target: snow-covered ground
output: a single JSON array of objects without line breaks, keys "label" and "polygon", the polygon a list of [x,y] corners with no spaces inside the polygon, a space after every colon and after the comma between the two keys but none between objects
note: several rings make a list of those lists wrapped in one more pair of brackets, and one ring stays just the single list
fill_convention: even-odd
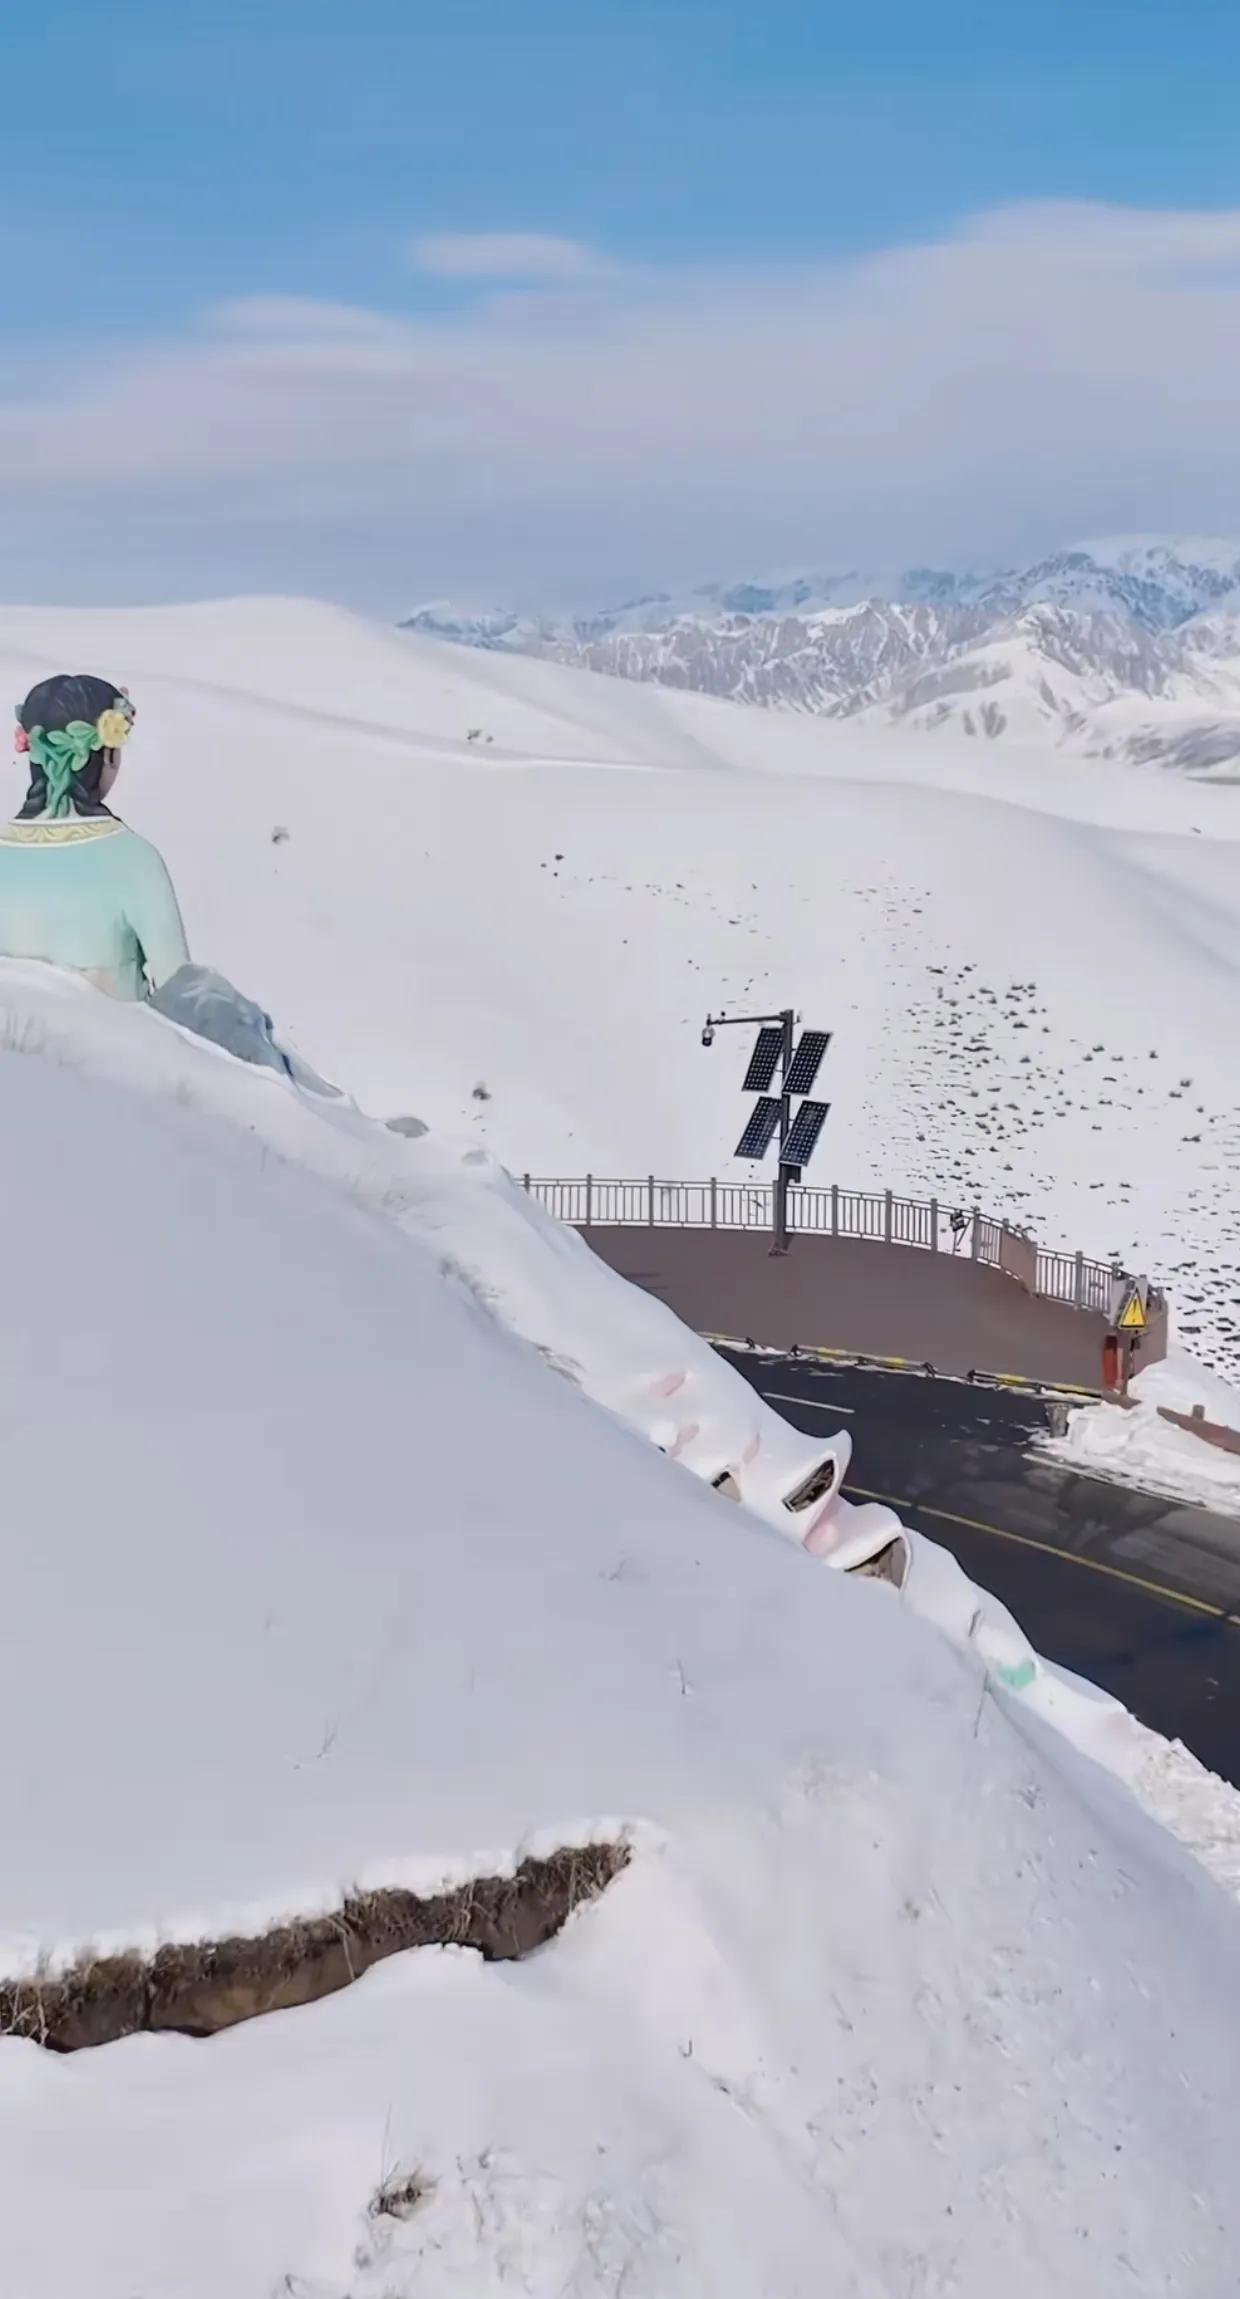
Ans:
[{"label": "snow-covered ground", "polygon": [[726,1036],[707,1054],[698,1041],[706,1009],[795,1004],[837,1035],[822,1082],[833,1111],[812,1177],[977,1202],[1028,1221],[1047,1242],[1120,1257],[1170,1284],[1181,1338],[1222,1373],[1240,1373],[1240,1212],[1231,1180],[1240,1151],[1240,1083],[1234,1019],[1240,987],[1240,790],[1055,754],[802,719],[397,634],[314,604],[264,600],[151,612],[0,611],[0,657],[14,697],[47,668],[78,660],[132,685],[141,714],[119,801],[167,850],[196,949],[275,1011],[311,1061],[382,1115],[411,1107],[436,1126],[467,1131],[518,1170],[680,1176],[727,1173],[740,1126],[743,1046]]},{"label": "snow-covered ground", "polygon": [[1198,1411],[1207,1422],[1240,1433],[1240,1387],[1205,1369],[1192,1355],[1173,1345],[1164,1360],[1152,1364],[1134,1378],[1131,1391],[1144,1406],[1161,1407],[1187,1415]]},{"label": "snow-covered ground", "polygon": [[[63,2059],[12,2037],[0,2048],[0,2287],[25,2299],[408,2299],[422,2293],[545,2299],[890,2299],[890,2295],[1223,2299],[1240,2240],[1233,2148],[1240,2110],[1236,1909],[1074,1737],[1174,1800],[1204,1784],[1104,1698],[1028,1666],[1027,1649],[930,1543],[914,1543],[908,1600],[806,1556],[777,1499],[797,1438],[657,1305],[621,1286],[466,1141],[395,1134],[41,969],[0,968],[6,1623],[0,1697],[4,1963],[9,1970],[335,1907],[351,1884],[431,1886],[512,1865],[524,1852],[625,1834],[630,1867],[537,1958],[501,1967],[449,1948],[398,1957],[327,2003],[261,2018],[205,2043],[147,2034]],[[779,1463],[745,1511],[707,1489],[715,1460],[749,1466]],[[1223,1849],[1231,1806],[1215,1784],[1209,1810]]]},{"label": "snow-covered ground", "polygon": [[1039,1442],[1038,1450],[1070,1467],[1187,1501],[1240,1520],[1240,1452],[1222,1448],[1165,1419],[1159,1407],[1190,1415],[1198,1407],[1207,1422],[1240,1433],[1240,1392],[1178,1351],[1173,1351],[1165,1362],[1150,1366],[1131,1386],[1136,1406],[1127,1410],[1105,1402],[1086,1406],[1069,1413],[1065,1434]]}]

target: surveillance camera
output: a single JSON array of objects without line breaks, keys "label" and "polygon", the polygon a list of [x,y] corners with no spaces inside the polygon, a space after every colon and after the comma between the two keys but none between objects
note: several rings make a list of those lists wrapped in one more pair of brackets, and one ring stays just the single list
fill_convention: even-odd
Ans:
[{"label": "surveillance camera", "polygon": [[715,1032],[711,1024],[707,1022],[702,1029],[701,1040],[703,1047],[707,1048],[711,1047],[714,1041]]}]

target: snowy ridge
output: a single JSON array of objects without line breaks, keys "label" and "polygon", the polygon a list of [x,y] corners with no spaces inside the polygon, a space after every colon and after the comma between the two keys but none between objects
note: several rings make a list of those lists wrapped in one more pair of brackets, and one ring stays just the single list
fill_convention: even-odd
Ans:
[{"label": "snowy ridge", "polygon": [[[98,1178],[110,1191],[107,1235],[84,1206],[51,1247],[41,1222],[6,1240],[11,1298],[25,1303],[5,1373],[22,1433],[5,1446],[6,1488],[29,1529],[24,1565],[38,1583],[91,1569],[95,1543],[82,1530],[93,1480],[106,1472],[119,1501],[106,1538],[106,1585],[79,1625],[102,1672],[99,1701],[124,1741],[83,1751],[61,1842],[15,1862],[6,1901],[6,1968],[30,1970],[32,1953],[63,1962],[85,1939],[112,1948],[247,1929],[330,1906],[341,1880],[432,1891],[478,1872],[504,1872],[544,1843],[532,1808],[515,1836],[479,1781],[486,1818],[473,1825],[446,1780],[434,1788],[414,1856],[384,1857],[377,1781],[349,1819],[358,1783],[331,1785],[332,1755],[359,1698],[351,1680],[372,1647],[382,1682],[390,1665],[385,1609],[343,1661],[343,1715],[319,1720],[323,1753],[300,1752],[308,1782],[277,1827],[233,1809],[223,1720],[199,1749],[191,1680],[195,1652],[214,1678],[208,1630],[176,1645],[174,1678],[151,1662],[148,1679],[170,1703],[160,1747],[105,1689],[112,1676],[108,1589],[123,1621],[131,1581],[112,1589],[115,1541],[161,1541],[189,1459],[196,1478],[175,1506],[189,1574],[221,1544],[227,1491],[242,1550],[263,1530],[275,1582],[290,1538],[324,1537],[319,1571],[334,1576],[333,1542],[371,1495],[381,1570],[398,1528],[412,1422],[429,1437],[445,1396],[425,1357],[456,1331],[476,1363],[475,1391],[417,1483],[418,1507],[461,1513],[503,1558],[509,1482],[549,1441],[536,1406],[506,1468],[499,1428],[537,1399],[584,1444],[633,1451],[618,1416],[641,1433],[639,1471],[705,1505],[712,1528],[754,1523],[705,1489],[724,1466],[780,1539],[795,1547],[812,1522],[784,1511],[781,1496],[846,1439],[805,1439],[665,1310],[612,1275],[575,1236],[545,1218],[480,1150],[390,1133],[346,1105],[305,1097],[273,1073],[251,1070],[150,1015],[112,1004],[51,970],[0,966],[7,1157],[32,1206],[60,1201],[63,1172],[48,1146],[75,1110],[93,1120]],[[148,1768],[167,1762],[180,1716],[191,1734],[186,1761],[203,1761],[191,1840],[153,1841],[141,1818]],[[284,1849],[300,1801],[313,1821],[323,1784],[348,1865],[316,1883]],[[92,1903],[48,1915],[75,1872],[74,1833],[98,1801],[113,1808],[108,1869],[80,1878]],[[592,1805],[543,1783],[557,1842],[587,1842],[624,1824],[623,1800]],[[83,1441],[75,1457],[48,1463],[34,1409],[50,1376]],[[836,1502],[837,1562],[899,1529],[890,1511]],[[145,1367],[140,1395],[97,1395],[90,1370],[106,1347]],[[381,1438],[367,1398],[372,1384],[398,1411],[382,1459],[362,1472],[358,1441]],[[247,1688],[243,1662],[232,1691],[238,1747],[269,1697],[261,1675]],[[60,1699],[34,1653],[27,1684],[11,1664],[3,1697],[12,1705]],[[237,1320],[265,1284],[275,1306],[271,1329],[248,1345]],[[455,1458],[481,1399],[498,1457]],[[203,1413],[231,1431],[236,1452],[203,1456]],[[301,1416],[316,1385],[333,1403],[318,1438]],[[194,1882],[201,1912],[167,1895],[167,1874]],[[26,1789],[10,1775],[8,1826],[17,1832]],[[657,1456],[663,1444],[694,1475],[671,1474]],[[504,1416],[490,1401],[509,1379],[516,1387]],[[177,1604],[175,1573],[152,1605]],[[220,1628],[237,1596],[221,1589]],[[52,1721],[33,1743],[55,1747]],[[581,1390],[612,1407],[599,1416]],[[567,1635],[567,1608],[549,1626]]]},{"label": "snowy ridge", "polygon": [[1058,553],[1024,569],[981,573],[915,569],[893,577],[819,574],[661,595],[567,618],[465,613],[443,604],[418,609],[405,627],[467,645],[537,654],[637,680],[654,680],[748,702],[847,717],[874,715],[927,732],[949,732],[991,743],[1015,738],[1048,740],[1081,756],[1163,764],[1199,774],[1234,775],[1240,754],[1240,543],[1129,538]]},{"label": "snowy ridge", "polygon": [[616,631],[655,631],[683,618],[737,616],[772,620],[877,602],[975,610],[987,617],[1015,614],[1034,604],[1120,611],[1151,629],[1171,628],[1240,594],[1240,539],[1131,536],[1086,541],[1018,568],[949,568],[921,566],[899,570],[792,571],[651,594],[617,604],[562,615],[520,616],[446,600],[426,601],[410,612],[404,626],[467,643],[499,643],[520,630],[599,640]]},{"label": "snowy ridge", "polygon": [[[609,1277],[471,1145],[393,1133],[40,969],[0,968],[0,1156],[4,1157],[6,1605],[3,1933],[43,1944],[184,1936],[230,1912],[322,1905],[349,1879],[461,1874],[487,1846],[517,1851],[625,1826],[632,1864],[539,1958],[506,1968],[446,1949],[397,1958],[327,2003],[251,2023],[207,2044],[154,2035],[64,2059],[9,2038],[0,2057],[0,2267],[20,2299],[295,2292],[297,2299],[413,2299],[416,2293],[701,2299],[853,2299],[935,2284],[962,2299],[1122,2293],[1134,2260],[1170,2299],[1222,2298],[1240,2237],[1233,2159],[1240,2075],[1225,2008],[1240,1984],[1236,1911],[1117,1782],[1036,1713],[1048,1705],[1137,1766],[1174,1760],[1103,1697],[1027,1665],[1028,1647],[932,1543],[917,1543],[909,1600],[816,1563],[786,1534],[659,1456],[660,1416],[709,1412],[731,1458],[775,1445],[775,1417],[666,1313]],[[957,1642],[916,1617],[914,1604],[962,1619]],[[77,2209],[56,2209],[70,2142]]]}]

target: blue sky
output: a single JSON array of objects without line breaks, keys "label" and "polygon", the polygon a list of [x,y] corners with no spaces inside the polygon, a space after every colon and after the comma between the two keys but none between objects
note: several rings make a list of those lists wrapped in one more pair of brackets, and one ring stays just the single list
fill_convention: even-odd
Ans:
[{"label": "blue sky", "polygon": [[[1231,0],[990,0],[764,0],[269,0],[49,0],[38,12],[25,0],[27,23],[6,26],[5,319],[0,321],[0,395],[78,394],[81,368],[164,360],[199,337],[217,307],[288,298],[398,321],[473,328],[482,291],[476,270],[410,260],[411,245],[434,234],[538,233],[578,242],[627,273],[692,297],[705,277],[757,283],[756,298],[892,251],[945,241],[970,220],[1026,203],[1230,212],[1240,201],[1235,89],[1240,82],[1240,11]],[[278,544],[279,504],[235,506],[244,533],[225,548],[218,472],[204,516],[203,580],[290,579],[297,547]],[[351,511],[342,473],[334,504],[315,513],[308,576],[332,580],[326,528],[354,523],[339,586],[356,593],[367,516],[364,487]],[[125,450],[136,521],[157,529],[174,496],[185,529],[188,474],[138,470]],[[509,552],[487,549],[483,506],[468,508],[469,545],[444,580],[488,589],[489,557],[507,582]],[[738,567],[767,541],[761,520],[702,522],[701,561],[719,549]],[[908,534],[943,555],[969,545],[969,524],[934,511],[932,487]],[[1173,488],[1144,508],[1119,472],[1097,502],[1142,526],[1176,508]],[[563,553],[562,582],[608,584],[607,548],[589,566],[579,535]],[[436,589],[438,543],[410,533],[409,582]],[[16,469],[13,517],[28,552],[37,528],[29,473]],[[640,537],[631,515],[612,555],[615,577],[640,574]],[[404,563],[392,534],[376,553],[376,596]],[[1197,524],[1210,499],[1195,466],[1181,492]],[[556,583],[556,549],[539,546],[541,588]],[[169,581],[193,587],[192,537]],[[897,547],[890,518],[876,517],[876,548]],[[1037,539],[1014,511],[1013,549]],[[46,485],[55,496],[54,455],[45,441]],[[684,514],[699,521],[705,478]],[[864,542],[852,506],[847,548]]]},{"label": "blue sky", "polygon": [[6,31],[9,307],[54,330],[66,323],[64,263],[76,265],[72,307],[146,326],[213,296],[272,290],[407,305],[412,288],[399,249],[412,231],[529,228],[569,234],[631,257],[772,257],[883,244],[937,230],[957,216],[1019,198],[1053,195],[1172,206],[1229,205],[1237,191],[1240,8],[1225,0],[851,0],[349,0],[53,0],[41,10],[26,0],[27,28]]}]

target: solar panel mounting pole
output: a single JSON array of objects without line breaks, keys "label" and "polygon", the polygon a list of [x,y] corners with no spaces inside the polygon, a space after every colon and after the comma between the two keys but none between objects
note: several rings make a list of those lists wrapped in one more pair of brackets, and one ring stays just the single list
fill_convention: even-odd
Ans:
[{"label": "solar panel mounting pole", "polygon": [[[791,1097],[786,1089],[792,1066],[796,1013],[790,1007],[771,1014],[730,1016],[708,1014],[702,1033],[703,1046],[710,1046],[716,1028],[731,1026],[750,1027],[779,1025],[781,1030],[780,1059],[779,1145],[782,1152],[791,1128]],[[789,1244],[788,1213],[789,1169],[780,1164],[773,1187],[773,1253],[786,1253]]]},{"label": "solar panel mounting pole", "polygon": [[782,1154],[790,1133],[792,1104],[787,1087],[792,1065],[795,1015],[792,1009],[784,1009],[779,1017],[782,1027],[780,1070],[782,1091],[780,1099],[779,1136],[780,1157],[774,1183],[774,1239],[772,1252],[777,1255],[786,1253],[789,1245],[788,1214],[790,1168],[784,1164]]}]

